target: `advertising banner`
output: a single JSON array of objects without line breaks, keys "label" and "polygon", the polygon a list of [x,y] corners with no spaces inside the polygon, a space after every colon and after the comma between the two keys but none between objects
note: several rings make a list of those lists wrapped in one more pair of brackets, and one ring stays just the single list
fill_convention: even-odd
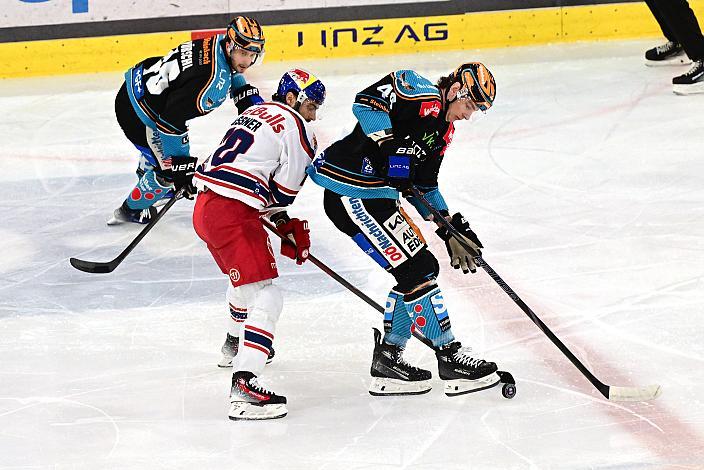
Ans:
[{"label": "advertising banner", "polygon": [[[393,4],[392,0],[303,0],[259,0],[255,2],[245,2],[234,0],[138,0],[126,1],[104,0],[3,0],[3,11],[0,15],[0,28],[78,23],[171,17],[184,17],[217,14],[236,14],[242,11],[249,12],[306,9],[319,9],[335,7],[354,7]],[[437,2],[443,0],[417,0],[417,3],[426,2]]]}]

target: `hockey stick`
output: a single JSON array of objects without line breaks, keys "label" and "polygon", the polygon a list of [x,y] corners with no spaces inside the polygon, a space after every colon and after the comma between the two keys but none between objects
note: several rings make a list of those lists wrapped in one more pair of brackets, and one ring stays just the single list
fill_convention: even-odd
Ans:
[{"label": "hockey stick", "polygon": [[116,269],[128,255],[147,234],[158,222],[169,209],[173,206],[176,201],[182,197],[183,191],[182,189],[169,201],[163,207],[157,214],[142,230],[137,236],[117,257],[110,261],[106,262],[100,262],[88,261],[75,258],[70,258],[70,264],[75,268],[81,271],[89,273],[109,273]]},{"label": "hockey stick", "polygon": [[[605,384],[598,379],[593,374],[542,321],[481,256],[477,255],[473,257],[475,264],[481,267],[543,332],[572,363],[592,384],[605,398],[614,401],[640,401],[651,400],[658,397],[661,393],[661,386],[655,384],[644,387],[628,387],[612,386]],[[463,241],[463,237],[452,224],[448,222],[443,215],[427,201],[417,188],[412,187],[411,192],[433,215],[435,221],[445,227],[469,253],[475,251]]]},{"label": "hockey stick", "polygon": [[[321,261],[311,254],[309,253],[308,258],[313,264],[346,288],[351,292],[376,310],[383,315],[385,312],[384,308],[353,285]],[[435,351],[435,348],[430,340],[429,340],[414,328],[412,331],[413,336]],[[284,236],[277,231],[274,225],[264,218],[261,218],[262,223],[274,234],[283,240],[285,240]]]}]

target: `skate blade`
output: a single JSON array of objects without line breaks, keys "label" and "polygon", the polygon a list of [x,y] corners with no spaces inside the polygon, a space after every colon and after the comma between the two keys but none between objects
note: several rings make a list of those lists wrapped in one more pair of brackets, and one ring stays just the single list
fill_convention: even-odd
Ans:
[{"label": "skate blade", "polygon": [[423,381],[406,381],[397,379],[377,377],[373,377],[369,389],[369,393],[374,396],[414,395],[418,395],[426,393],[430,391],[432,387],[429,380]]},{"label": "skate blade", "polygon": [[[233,366],[233,358],[223,357],[217,365],[220,368],[232,368]],[[273,356],[272,358],[267,358],[266,363],[266,364],[270,364],[273,360]]]},{"label": "skate blade", "polygon": [[241,420],[257,420],[276,419],[281,418],[287,415],[287,409],[285,404],[262,405],[258,405],[246,402],[232,402],[229,412],[229,419],[234,421]]},{"label": "skate blade", "polygon": [[105,222],[109,226],[120,225],[124,223],[126,223],[125,222],[119,219],[114,216],[113,216]]},{"label": "skate blade", "polygon": [[704,93],[704,81],[689,85],[676,85],[678,84],[673,85],[673,92],[678,95],[688,95],[693,94]]},{"label": "skate blade", "polygon": [[678,56],[674,58],[666,60],[660,61],[653,61],[645,59],[645,65],[651,67],[656,67],[679,66],[689,65],[693,62],[685,55],[683,56]]},{"label": "skate blade", "polygon": [[465,379],[445,380],[444,393],[448,396],[456,396],[476,392],[497,386],[502,381],[497,373],[493,373],[481,378],[473,380]]},{"label": "skate blade", "polygon": [[223,357],[217,365],[220,368],[232,368],[233,366],[233,358],[231,357]]}]

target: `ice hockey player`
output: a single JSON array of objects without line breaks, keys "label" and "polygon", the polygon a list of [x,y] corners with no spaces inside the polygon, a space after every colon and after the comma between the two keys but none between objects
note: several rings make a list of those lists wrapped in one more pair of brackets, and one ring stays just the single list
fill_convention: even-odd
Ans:
[{"label": "ice hockey player", "polygon": [[185,187],[190,198],[191,181],[197,160],[191,156],[187,121],[206,114],[221,105],[230,93],[239,110],[262,101],[256,88],[246,82],[243,73],[263,56],[265,41],[263,31],[257,20],[239,15],[228,25],[226,33],[183,43],[164,56],[148,58],[129,69],[125,74],[125,80],[116,97],[115,110],[117,119],[126,136],[141,153],[137,172],[138,182],[108,222],[111,225],[127,222],[147,224],[156,212],[155,203],[173,196],[175,191]]},{"label": "ice hockey player", "polygon": [[445,242],[453,267],[466,273],[477,271],[473,259],[483,246],[460,212],[452,216],[438,186],[438,174],[445,152],[453,137],[455,121],[468,119],[476,112],[485,112],[493,105],[496,89],[494,77],[482,63],[473,62],[464,64],[434,84],[413,70],[400,70],[389,74],[357,94],[352,109],[358,122],[350,134],[334,143],[318,156],[308,171],[312,180],[324,188],[324,209],[329,219],[377,263],[394,276],[397,283],[388,295],[384,320],[385,337],[375,328],[375,345],[371,368],[372,382],[369,390],[372,395],[422,394],[430,390],[431,372],[410,365],[401,356],[414,327],[435,345],[440,378],[445,381],[445,394],[456,395],[489,387],[499,382],[496,363],[472,357],[453,336],[446,304],[436,278],[439,272],[439,262],[429,250],[421,233],[400,205],[399,194],[405,196],[425,220],[433,220],[430,212],[406,191],[413,186],[419,189],[427,200],[465,237],[465,243],[474,249],[468,253],[441,225],[436,232]]},{"label": "ice hockey player", "polygon": [[307,260],[310,241],[307,221],[289,217],[283,208],[293,202],[305,179],[305,170],[311,163],[316,151],[316,139],[308,123],[316,119],[317,110],[325,100],[325,86],[313,74],[294,68],[283,75],[271,102],[265,102],[246,108],[233,123],[216,150],[196,171],[194,183],[198,190],[193,217],[194,227],[199,237],[204,241],[222,272],[229,277],[226,297],[229,305],[238,307],[243,322],[234,324],[230,336],[238,338],[238,349],[233,366],[230,420],[279,418],[287,415],[286,398],[267,389],[257,381],[272,350],[276,324],[284,304],[280,290],[272,281],[278,274],[271,243],[259,217],[266,216],[277,228],[278,232],[295,243],[281,243],[281,253],[300,264]]}]

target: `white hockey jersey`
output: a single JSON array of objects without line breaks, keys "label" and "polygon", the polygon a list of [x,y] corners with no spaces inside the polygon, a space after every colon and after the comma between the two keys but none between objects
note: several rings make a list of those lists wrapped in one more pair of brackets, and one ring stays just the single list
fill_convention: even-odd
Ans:
[{"label": "white hockey jersey", "polygon": [[223,196],[239,200],[259,210],[290,205],[301,188],[306,176],[305,170],[311,163],[315,155],[317,144],[313,131],[301,115],[288,106],[272,101],[249,107],[234,121],[217,150],[198,168],[194,177],[194,185],[201,190],[207,188]]}]

